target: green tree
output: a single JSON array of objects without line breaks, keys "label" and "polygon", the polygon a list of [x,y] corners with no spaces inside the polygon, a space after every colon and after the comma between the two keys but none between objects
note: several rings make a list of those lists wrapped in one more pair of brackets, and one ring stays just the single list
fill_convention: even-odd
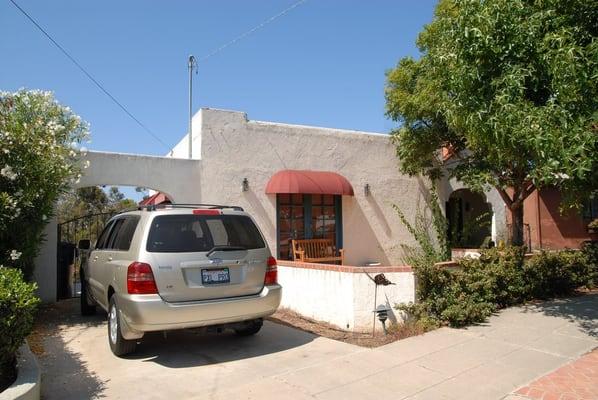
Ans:
[{"label": "green tree", "polygon": [[[571,204],[579,204],[579,193],[586,194],[596,188],[598,165],[598,2],[594,0],[441,0],[437,5],[433,20],[420,34],[417,41],[421,56],[418,60],[408,57],[400,60],[396,68],[388,72],[386,89],[387,115],[402,125],[392,133],[403,172],[410,174],[424,174],[434,179],[445,173],[462,181],[474,190],[482,191],[493,185],[499,193],[513,216],[511,236],[515,244],[523,243],[523,201],[537,188],[556,185],[568,196]],[[441,148],[448,149],[454,156],[452,165],[444,163]]]},{"label": "green tree", "polygon": [[55,201],[66,188],[80,177],[82,167],[80,161],[81,152],[78,147],[88,134],[87,125],[67,107],[57,104],[50,92],[30,91],[21,90],[14,93],[0,92],[0,265],[16,267],[21,268],[28,273],[32,271],[33,261],[42,240],[42,232],[53,211]]}]

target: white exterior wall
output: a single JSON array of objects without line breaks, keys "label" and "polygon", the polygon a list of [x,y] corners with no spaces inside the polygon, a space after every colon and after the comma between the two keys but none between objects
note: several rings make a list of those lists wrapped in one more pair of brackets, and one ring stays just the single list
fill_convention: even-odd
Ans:
[{"label": "white exterior wall", "polygon": [[354,321],[353,274],[333,271],[287,267],[278,265],[278,279],[283,288],[281,307],[287,308],[309,318],[330,323],[343,329],[352,330],[355,325]]},{"label": "white exterior wall", "polygon": [[35,267],[33,273],[34,280],[38,283],[38,287],[37,294],[44,303],[56,301],[57,291],[57,221],[53,217],[45,228],[43,235],[44,239],[38,255],[35,259]]},{"label": "white exterior wall", "polygon": [[[201,136],[197,141],[201,143],[201,202],[239,205],[252,214],[263,231],[272,250],[276,255],[276,195],[265,195],[265,188],[270,177],[280,170],[293,169],[331,171],[343,175],[353,186],[356,196],[343,196],[343,243],[347,264],[356,265],[377,261],[385,265],[401,264],[402,253],[400,244],[414,244],[412,238],[400,221],[392,207],[392,203],[398,204],[407,216],[414,216],[418,204],[427,192],[426,183],[420,178],[411,178],[400,174],[394,146],[390,142],[388,135],[372,133],[254,121],[248,121],[245,113],[210,109],[201,109],[194,119],[194,137]],[[186,157],[186,136],[171,152],[173,157]],[[240,191],[243,178],[248,178],[249,190],[245,192]],[[371,195],[366,197],[363,192],[365,183],[370,185]],[[201,129],[196,129],[197,121],[201,121]]]},{"label": "white exterior wall", "polygon": [[[379,286],[376,298],[376,302],[374,304],[375,285],[365,273],[352,273],[353,277],[353,297],[354,329],[358,331],[371,331],[373,320],[373,310],[381,305],[393,311],[389,311],[389,320],[394,323],[401,320],[400,313],[394,308],[397,304],[415,302],[415,282],[413,272],[384,272],[386,278],[396,284],[387,286]],[[379,322],[376,322],[377,330],[382,328]],[[374,276],[376,273],[370,275]]]},{"label": "white exterior wall", "polygon": [[[374,317],[373,310],[378,306],[383,305],[390,309],[389,318],[390,322],[397,322],[401,315],[393,308],[398,304],[403,303],[414,302],[415,298],[414,276],[412,272],[384,272],[385,277],[397,285],[379,286],[376,300],[374,304],[375,285],[366,274],[362,273],[345,272],[284,266],[282,260],[278,267],[278,273],[279,281],[283,287],[283,295],[281,305],[311,319],[328,322],[344,330],[357,331],[371,331]],[[376,330],[383,329],[376,319]]]}]

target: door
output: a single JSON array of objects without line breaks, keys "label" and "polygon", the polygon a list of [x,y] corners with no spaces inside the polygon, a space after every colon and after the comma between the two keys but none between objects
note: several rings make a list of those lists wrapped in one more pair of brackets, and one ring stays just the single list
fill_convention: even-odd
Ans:
[{"label": "door", "polygon": [[88,288],[93,298],[105,305],[105,301],[103,301],[104,291],[100,279],[102,268],[102,263],[105,262],[106,258],[105,252],[107,243],[115,221],[111,220],[104,228],[97,241],[94,249],[89,256],[88,265],[85,278],[86,278],[88,284]]},{"label": "door", "polygon": [[299,194],[280,194],[277,199],[278,203],[278,244],[277,248],[278,254],[278,258],[283,259],[292,259],[291,248],[291,239],[301,239],[305,238],[305,211],[303,195]]},{"label": "door", "polygon": [[312,195],[292,194],[277,194],[277,255],[279,259],[288,260],[293,260],[291,245],[291,239],[303,239],[322,238],[331,239],[337,249],[342,248],[342,197],[338,195],[326,195],[316,194]]}]

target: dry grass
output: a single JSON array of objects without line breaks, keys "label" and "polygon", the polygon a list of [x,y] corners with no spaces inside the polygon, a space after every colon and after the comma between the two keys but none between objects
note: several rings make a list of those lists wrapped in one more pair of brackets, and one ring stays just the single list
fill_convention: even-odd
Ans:
[{"label": "dry grass", "polygon": [[397,324],[389,326],[387,335],[381,332],[377,332],[373,337],[371,332],[349,332],[325,322],[313,320],[288,309],[280,308],[277,312],[268,319],[274,322],[302,330],[316,335],[368,348],[378,347],[405,338],[418,335],[425,333],[425,329],[417,323],[410,322],[402,324]]}]

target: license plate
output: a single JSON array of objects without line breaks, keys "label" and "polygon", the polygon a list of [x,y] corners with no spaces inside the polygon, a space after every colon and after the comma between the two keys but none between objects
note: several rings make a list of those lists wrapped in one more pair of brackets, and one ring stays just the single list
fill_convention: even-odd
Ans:
[{"label": "license plate", "polygon": [[202,281],[203,284],[209,284],[228,283],[230,282],[229,269],[227,268],[223,268],[219,269],[201,269]]}]

